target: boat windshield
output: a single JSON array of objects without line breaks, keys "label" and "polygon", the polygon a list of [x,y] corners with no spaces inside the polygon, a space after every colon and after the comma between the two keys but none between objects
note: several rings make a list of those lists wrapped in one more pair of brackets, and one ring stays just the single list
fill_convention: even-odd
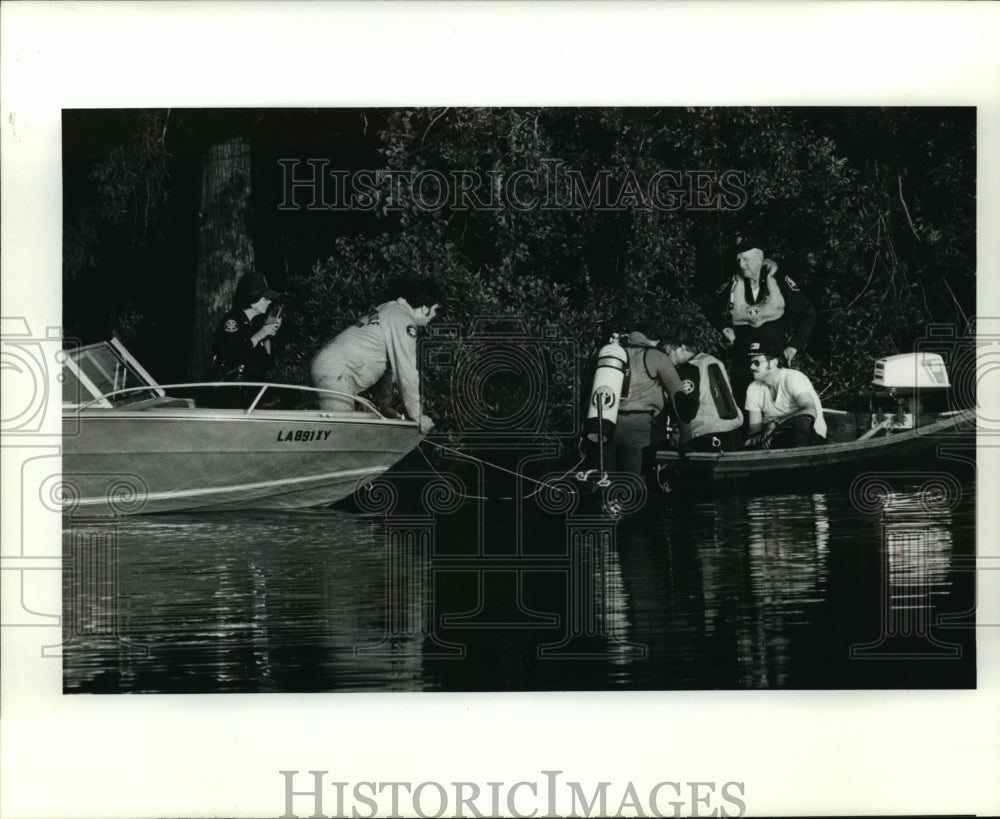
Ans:
[{"label": "boat windshield", "polygon": [[150,390],[139,390],[99,401],[99,405],[113,406],[132,402],[163,394],[151,377],[117,340],[64,350],[63,383],[63,403],[69,405],[85,405],[114,392],[138,387],[149,386]]}]

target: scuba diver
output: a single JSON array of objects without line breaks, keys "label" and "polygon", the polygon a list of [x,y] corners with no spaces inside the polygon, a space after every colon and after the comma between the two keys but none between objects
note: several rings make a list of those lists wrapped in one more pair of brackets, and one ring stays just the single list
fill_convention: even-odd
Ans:
[{"label": "scuba diver", "polygon": [[585,429],[585,439],[590,447],[591,461],[599,464],[602,472],[626,472],[642,476],[649,473],[655,448],[666,439],[659,418],[669,399],[680,422],[691,422],[697,409],[697,402],[686,399],[685,386],[676,369],[694,356],[685,339],[674,338],[674,333],[660,333],[653,327],[643,326],[622,335],[616,335],[599,351]]}]

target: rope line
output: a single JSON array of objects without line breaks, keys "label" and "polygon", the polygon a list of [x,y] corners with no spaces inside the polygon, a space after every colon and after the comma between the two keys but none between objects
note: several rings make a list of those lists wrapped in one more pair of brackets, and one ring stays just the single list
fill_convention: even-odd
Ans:
[{"label": "rope line", "polygon": [[[532,497],[543,488],[548,488],[560,493],[566,491],[554,483],[535,479],[527,476],[522,473],[511,470],[489,461],[460,451],[431,440],[425,438],[420,442],[434,446],[441,450],[465,459],[482,464],[538,485],[537,489],[522,498],[526,499]],[[574,473],[584,460],[583,456],[575,465],[558,478],[560,480]],[[421,451],[422,455],[435,474],[441,475],[433,466],[425,453]],[[487,496],[463,495],[463,497],[476,499],[489,500]]]},{"label": "rope line", "polygon": [[[447,482],[447,478],[438,471],[431,462],[426,453],[420,448],[420,453],[431,470],[433,472]],[[489,498],[482,496],[470,495],[463,493],[457,493],[462,497],[468,499],[489,500]],[[420,443],[423,443],[425,440]]]}]

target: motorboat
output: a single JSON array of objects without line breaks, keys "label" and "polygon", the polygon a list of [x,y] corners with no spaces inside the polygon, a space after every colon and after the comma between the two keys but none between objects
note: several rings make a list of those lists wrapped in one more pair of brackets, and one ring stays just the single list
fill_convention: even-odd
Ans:
[{"label": "motorboat", "polygon": [[156,382],[117,338],[63,351],[63,509],[77,513],[122,514],[191,511],[300,509],[328,505],[345,498],[396,464],[419,445],[421,438],[416,422],[384,417],[372,403],[351,395],[356,411],[331,411],[320,409],[319,394],[335,391],[272,383],[214,382],[162,385]]},{"label": "motorboat", "polygon": [[954,452],[973,450],[976,426],[975,409],[956,407],[943,359],[935,353],[920,352],[886,357],[876,362],[871,387],[852,397],[847,409],[823,408],[828,431],[827,443],[790,449],[757,449],[711,452],[686,452],[678,448],[664,448],[656,453],[657,480],[666,491],[739,485],[741,491],[770,490],[779,484],[812,487],[834,483],[846,486],[862,471],[894,468],[915,469],[931,461],[939,466],[947,462],[949,446],[954,460],[964,460]]},{"label": "motorboat", "polygon": [[[915,468],[922,462],[937,458],[937,445],[957,441],[960,435],[974,434],[976,416],[973,410],[957,410],[944,413],[933,421],[920,427],[898,432],[886,432],[880,437],[837,441],[791,449],[740,450],[728,452],[685,452],[677,450],[661,450],[656,455],[658,475],[662,487],[679,488],[696,484],[759,480],[758,485],[766,492],[779,480],[804,486],[811,486],[851,477],[866,469],[890,468],[893,464]],[[824,410],[828,428],[853,423],[845,411]]]}]

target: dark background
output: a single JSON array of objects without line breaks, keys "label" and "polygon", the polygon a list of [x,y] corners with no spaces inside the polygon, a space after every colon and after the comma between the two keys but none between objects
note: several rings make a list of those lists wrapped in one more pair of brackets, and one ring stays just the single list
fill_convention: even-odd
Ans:
[{"label": "dark background", "polygon": [[[117,334],[161,383],[194,375],[189,364],[208,341],[195,330],[195,315],[215,321],[221,308],[198,295],[200,240],[208,214],[203,187],[207,150],[220,144],[250,147],[250,195],[237,214],[253,252],[250,263],[287,296],[276,379],[304,384],[306,361],[320,344],[385,297],[391,277],[417,272],[435,275],[449,296],[442,320],[466,327],[477,315],[521,316],[533,333],[553,325],[585,355],[624,319],[690,320],[710,347],[717,343],[718,288],[736,271],[733,249],[738,238],[753,237],[811,297],[820,314],[812,342],[797,363],[822,387],[844,388],[868,376],[873,358],[910,350],[930,325],[947,324],[964,332],[975,313],[976,111],[972,108],[658,108],[419,109],[244,109],[68,110],[64,112],[64,333],[87,344]],[[509,173],[555,157],[590,179],[604,170],[618,181],[631,171],[642,181],[660,169],[745,172],[747,204],[738,210],[568,210],[426,211],[408,200],[403,212],[281,211],[283,175],[278,159],[328,159],[330,169],[463,169]],[[211,269],[216,289],[233,286],[239,270]]]}]

